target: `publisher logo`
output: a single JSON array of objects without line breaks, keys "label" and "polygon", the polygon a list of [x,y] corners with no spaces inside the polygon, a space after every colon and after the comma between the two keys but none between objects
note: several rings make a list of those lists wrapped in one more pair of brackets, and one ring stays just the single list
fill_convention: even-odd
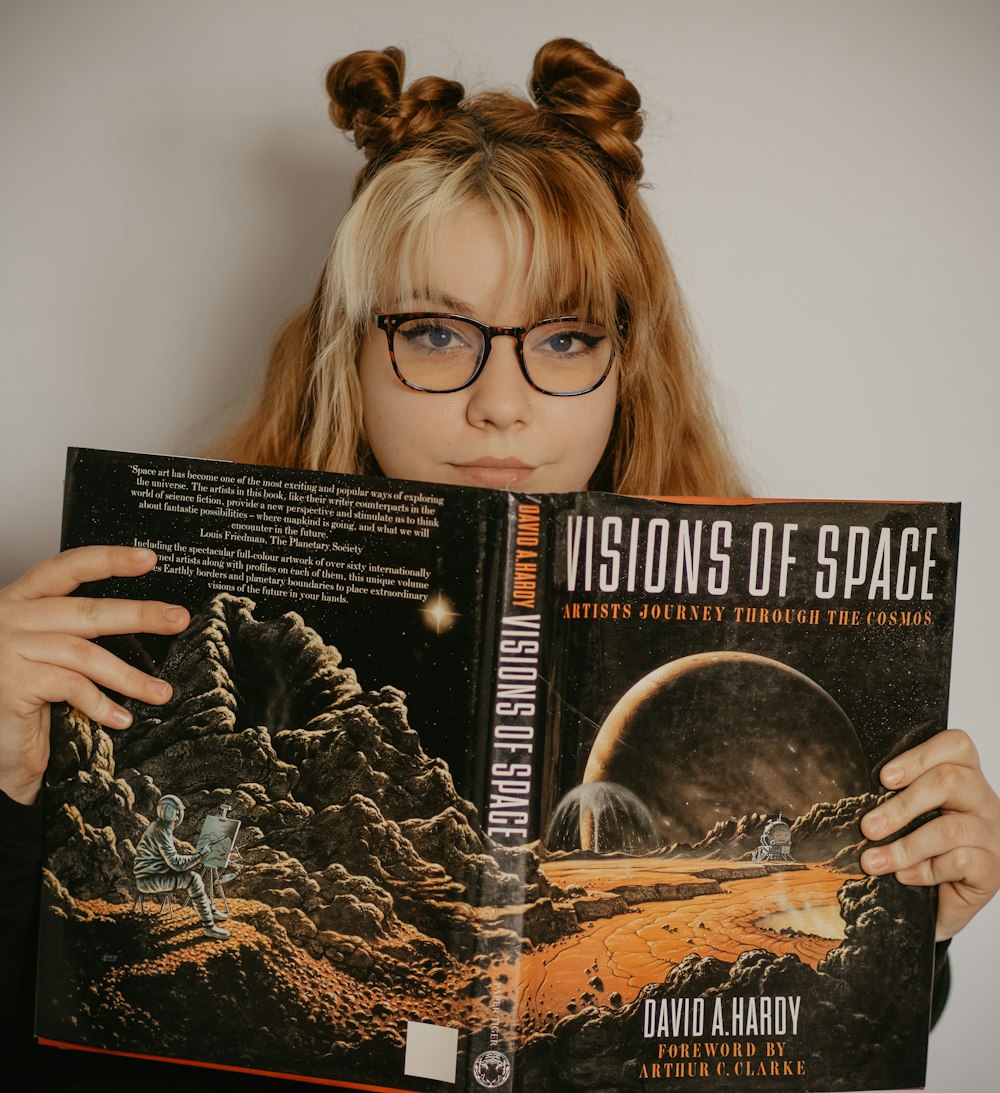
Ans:
[{"label": "publisher logo", "polygon": [[499,1052],[490,1050],[480,1054],[476,1059],[473,1065],[473,1075],[480,1086],[487,1088],[496,1088],[504,1084],[510,1076],[511,1068],[508,1058]]}]

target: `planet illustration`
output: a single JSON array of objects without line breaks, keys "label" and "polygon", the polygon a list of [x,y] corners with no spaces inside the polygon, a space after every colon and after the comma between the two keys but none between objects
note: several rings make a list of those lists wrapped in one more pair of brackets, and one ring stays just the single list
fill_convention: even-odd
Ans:
[{"label": "planet illustration", "polygon": [[[662,844],[698,842],[719,822],[755,813],[796,817],[818,802],[833,802],[871,789],[871,775],[857,732],[847,715],[830,695],[806,675],[776,660],[744,652],[714,651],[687,656],[662,665],[635,683],[608,713],[593,744],[583,776],[583,783],[608,782],[623,787],[645,804]],[[581,826],[584,840],[592,824]]]}]

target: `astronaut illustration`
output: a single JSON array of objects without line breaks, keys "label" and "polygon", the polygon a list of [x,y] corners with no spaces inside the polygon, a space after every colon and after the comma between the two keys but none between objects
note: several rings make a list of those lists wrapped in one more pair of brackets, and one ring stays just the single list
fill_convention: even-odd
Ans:
[{"label": "astronaut illustration", "polygon": [[215,907],[209,898],[201,875],[197,870],[211,848],[200,843],[194,854],[180,854],[175,847],[173,831],[184,819],[184,804],[177,796],[168,793],[157,802],[156,817],[145,830],[137,846],[134,867],[134,874],[138,891],[145,895],[161,895],[186,889],[201,921],[204,935],[216,941],[230,938],[230,932],[216,924],[229,918],[227,914]]},{"label": "astronaut illustration", "polygon": [[791,828],[779,811],[779,817],[768,821],[760,838],[760,845],[753,850],[751,857],[754,863],[777,861],[794,861],[791,852],[792,839],[791,834]]}]

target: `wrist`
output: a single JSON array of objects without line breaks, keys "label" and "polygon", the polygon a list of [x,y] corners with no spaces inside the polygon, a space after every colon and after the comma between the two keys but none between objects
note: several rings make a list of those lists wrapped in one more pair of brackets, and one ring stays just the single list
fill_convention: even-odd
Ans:
[{"label": "wrist", "polygon": [[11,800],[23,805],[30,806],[38,802],[42,786],[42,775],[25,777],[11,772],[0,772],[0,788]]}]

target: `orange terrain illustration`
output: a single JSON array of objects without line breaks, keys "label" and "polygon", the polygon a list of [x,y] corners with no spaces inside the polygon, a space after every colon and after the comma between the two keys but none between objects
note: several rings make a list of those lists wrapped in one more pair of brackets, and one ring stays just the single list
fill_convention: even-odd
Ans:
[{"label": "orange terrain illustration", "polygon": [[[525,1031],[551,1021],[553,1017],[591,1005],[621,1006],[632,1002],[645,984],[662,981],[672,968],[690,954],[732,962],[744,951],[762,948],[779,955],[790,953],[814,967],[843,940],[844,930],[836,893],[849,876],[823,865],[785,864],[778,868],[700,860],[606,859],[565,859],[543,863],[544,874],[563,891],[584,889],[598,909],[602,896],[623,896],[628,907],[622,912],[584,922],[580,933],[538,947],[522,961],[518,994]],[[586,917],[586,901],[577,901],[578,915]]]}]

